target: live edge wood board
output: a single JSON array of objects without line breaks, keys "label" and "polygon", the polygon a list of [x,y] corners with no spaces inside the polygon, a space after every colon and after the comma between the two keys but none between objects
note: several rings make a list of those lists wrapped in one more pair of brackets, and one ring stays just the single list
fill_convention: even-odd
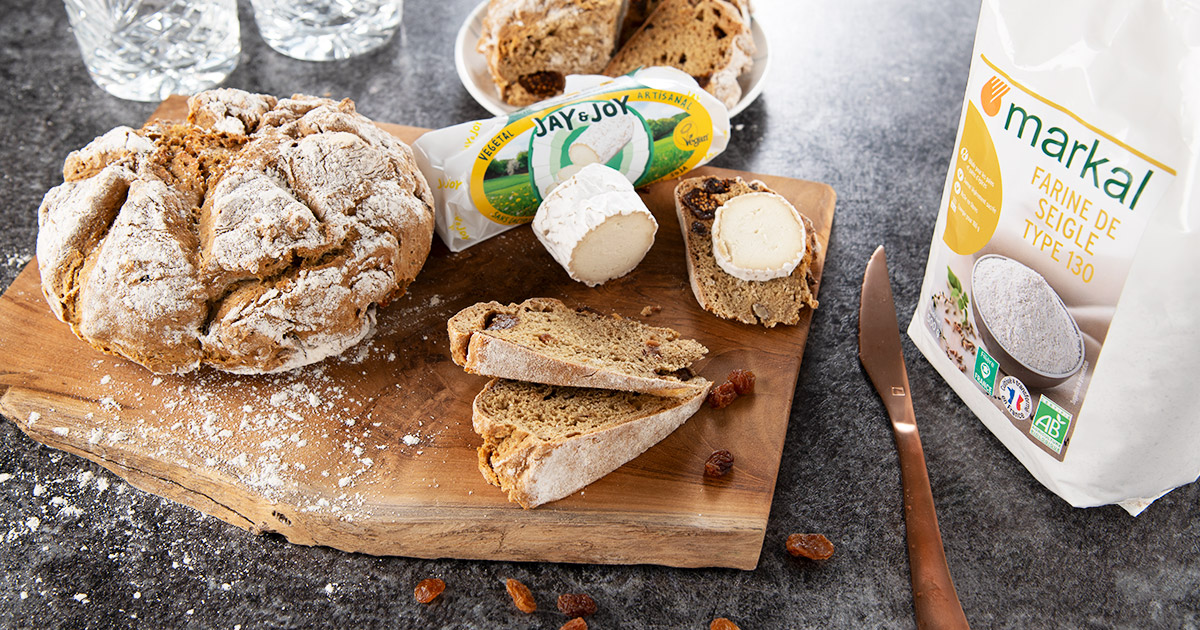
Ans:
[{"label": "live edge wood board", "polygon": [[[630,275],[593,289],[571,281],[524,226],[452,255],[435,236],[432,255],[406,295],[380,311],[376,334],[341,356],[285,374],[247,377],[205,369],[186,375],[155,375],[131,362],[95,351],[54,318],[40,292],[36,260],[28,265],[0,299],[0,411],[36,441],[96,461],[140,489],[174,500],[252,532],[278,532],[294,543],[372,554],[415,557],[755,568],[761,551],[811,312],[797,325],[767,329],[719,319],[699,308],[688,285],[682,240],[671,197],[675,180],[650,186],[642,195],[661,226],[647,258]],[[525,511],[485,482],[477,468],[478,436],[471,430],[471,401],[487,380],[464,373],[449,357],[445,321],[460,309],[480,301],[512,302],[543,295],[677,329],[711,349],[697,371],[718,383],[735,367],[756,372],[756,391],[721,411],[704,407],[670,437],[611,474],[563,500]],[[758,178],[790,199],[816,226],[822,248],[814,273],[819,280],[833,217],[836,195],[825,184],[703,167],[693,173]],[[737,461],[726,477],[713,481],[702,476],[704,460],[716,449],[731,450]],[[179,119],[186,109],[181,99],[171,99],[153,117]],[[409,143],[425,130],[385,124],[380,126]],[[660,306],[662,311],[642,316],[646,306]]]}]

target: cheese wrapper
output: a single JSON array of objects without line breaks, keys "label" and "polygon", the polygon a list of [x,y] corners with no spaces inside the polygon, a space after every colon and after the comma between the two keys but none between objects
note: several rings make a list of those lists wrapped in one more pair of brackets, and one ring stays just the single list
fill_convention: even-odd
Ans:
[{"label": "cheese wrapper", "polygon": [[693,78],[678,69],[654,66],[617,78],[594,75],[570,75],[567,80],[565,95],[524,108],[508,116],[464,123],[424,134],[413,146],[417,162],[433,189],[436,202],[436,232],[452,251],[459,251],[513,227],[531,221],[543,199],[558,185],[589,164],[604,164],[625,176],[636,187],[679,176],[717,157],[727,145],[730,133],[729,113],[717,99],[699,87]]}]

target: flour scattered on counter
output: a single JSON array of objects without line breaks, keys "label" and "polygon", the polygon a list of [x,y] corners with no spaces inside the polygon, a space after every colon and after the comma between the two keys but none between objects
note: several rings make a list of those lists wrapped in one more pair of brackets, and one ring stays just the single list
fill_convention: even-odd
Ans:
[{"label": "flour scattered on counter", "polygon": [[21,253],[16,253],[8,254],[5,260],[5,266],[12,268],[23,268],[32,258],[32,253]]},{"label": "flour scattered on counter", "polygon": [[8,473],[0,473],[0,483],[3,483],[9,481],[12,477],[12,475]]},{"label": "flour scattered on counter", "polygon": [[81,603],[89,603],[88,595],[85,593],[76,593],[72,598]]},{"label": "flour scattered on counter", "polygon": [[41,419],[41,414],[35,411],[31,411],[28,416],[27,424],[31,426],[33,425]]},{"label": "flour scattered on counter", "polygon": [[110,375],[105,374],[100,380],[100,384],[105,385],[111,382],[113,380],[112,379],[111,375]]},{"label": "flour scattered on counter", "polygon": [[407,445],[412,446],[416,445],[420,442],[420,438],[417,435],[409,434],[402,437],[402,441]]},{"label": "flour scattered on counter", "polygon": [[40,525],[40,519],[37,517],[30,517],[26,519],[25,523],[28,528],[31,532],[36,531]]},{"label": "flour scattered on counter", "polygon": [[52,430],[57,435],[65,437],[69,435],[69,427],[57,427]]},{"label": "flour scattered on counter", "polygon": [[327,583],[327,584],[324,588],[324,589],[327,594],[331,594],[334,592],[335,588],[335,584],[331,583]]}]

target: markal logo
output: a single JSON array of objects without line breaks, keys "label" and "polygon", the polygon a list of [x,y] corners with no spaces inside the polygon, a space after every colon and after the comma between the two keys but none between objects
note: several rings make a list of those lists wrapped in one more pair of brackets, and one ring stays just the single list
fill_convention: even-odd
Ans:
[{"label": "markal logo", "polygon": [[984,85],[981,90],[981,102],[984,111],[989,117],[993,117],[999,113],[1002,103],[1001,98],[1011,90],[1010,86],[1002,81],[999,77],[993,76]]}]

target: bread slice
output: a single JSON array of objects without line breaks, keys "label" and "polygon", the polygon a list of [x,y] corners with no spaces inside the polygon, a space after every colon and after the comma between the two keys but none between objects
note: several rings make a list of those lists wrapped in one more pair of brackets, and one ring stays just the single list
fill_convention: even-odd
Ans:
[{"label": "bread slice", "polygon": [[747,0],[662,0],[642,25],[610,60],[603,73],[610,76],[624,75],[641,67],[658,66],[676,67],[693,76],[701,86],[731,108],[741,99],[742,91],[736,79],[752,67],[755,48],[750,28],[750,16]]},{"label": "bread slice", "polygon": [[504,101],[512,105],[524,106],[555,96],[563,91],[566,74],[597,74],[602,70],[615,49],[623,8],[623,0],[490,0],[477,47],[487,60],[490,73]]},{"label": "bread slice", "polygon": [[690,366],[707,353],[707,348],[695,340],[681,338],[676,330],[648,325],[631,319],[570,308],[558,300],[550,298],[533,298],[517,304],[482,303],[466,308],[452,317],[447,323],[452,359],[470,373],[546,384],[609,389],[665,395],[691,395],[699,387],[707,387],[707,380],[692,378]]},{"label": "bread slice", "polygon": [[775,192],[759,181],[747,182],[740,178],[728,179],[708,176],[682,180],[675,189],[676,210],[686,246],[688,273],[693,292],[701,307],[723,318],[772,327],[778,324],[797,325],[804,308],[817,308],[816,280],[813,274],[813,262],[820,247],[811,221],[801,212],[806,231],[807,243],[805,255],[790,275],[759,282],[742,280],[727,273],[718,265],[713,254],[712,227],[717,208],[733,197],[754,192]]},{"label": "bread slice", "polygon": [[709,382],[705,380],[686,397],[663,397],[637,393],[546,385],[499,379],[493,379],[473,401],[473,428],[485,439],[478,451],[478,466],[486,479],[506,492],[510,500],[527,509],[563,498],[611,472],[656,444],[680,426],[699,409],[708,392]]}]

